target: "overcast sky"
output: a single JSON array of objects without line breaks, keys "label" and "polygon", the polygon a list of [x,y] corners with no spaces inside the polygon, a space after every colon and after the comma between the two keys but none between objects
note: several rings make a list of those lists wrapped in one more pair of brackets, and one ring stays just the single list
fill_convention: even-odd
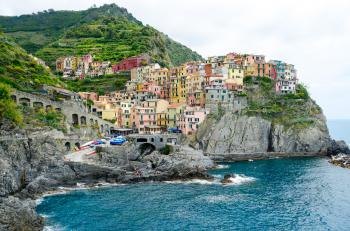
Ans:
[{"label": "overcast sky", "polygon": [[14,15],[27,14],[51,8],[58,10],[75,10],[86,9],[94,4],[98,6],[107,3],[114,3],[125,8],[145,24],[149,24],[204,56],[222,55],[232,51],[246,53],[265,54],[268,59],[279,59],[296,65],[300,80],[308,86],[312,96],[322,107],[328,119],[350,118],[350,55],[350,1],[346,0],[292,0],[288,1],[284,0],[239,0],[149,0],[145,1],[129,0],[7,0],[0,0],[0,15]]}]

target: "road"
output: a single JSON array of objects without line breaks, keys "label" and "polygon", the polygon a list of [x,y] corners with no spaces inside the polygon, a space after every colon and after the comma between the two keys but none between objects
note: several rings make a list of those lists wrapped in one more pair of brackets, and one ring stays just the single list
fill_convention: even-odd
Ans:
[{"label": "road", "polygon": [[90,154],[91,155],[92,155],[96,153],[94,148],[92,148],[88,147],[88,148],[73,152],[66,155],[65,154],[65,159],[66,161],[81,162],[89,162],[88,158]]}]

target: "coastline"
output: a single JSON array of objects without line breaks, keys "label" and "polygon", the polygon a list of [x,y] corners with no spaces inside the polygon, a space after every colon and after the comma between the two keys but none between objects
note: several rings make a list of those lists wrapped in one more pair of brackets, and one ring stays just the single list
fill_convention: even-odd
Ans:
[{"label": "coastline", "polygon": [[305,157],[327,157],[328,155],[327,153],[313,152],[264,152],[260,153],[243,153],[221,154],[210,154],[206,153],[203,155],[210,157],[213,161],[218,162],[238,162],[242,161],[259,160],[273,159],[284,158]]}]

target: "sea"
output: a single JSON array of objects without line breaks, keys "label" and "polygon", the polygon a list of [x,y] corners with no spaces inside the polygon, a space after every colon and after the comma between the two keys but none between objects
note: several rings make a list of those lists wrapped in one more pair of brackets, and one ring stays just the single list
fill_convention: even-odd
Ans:
[{"label": "sea", "polygon": [[[350,170],[335,166],[329,163],[327,158],[292,158],[230,163],[219,163],[219,168],[210,172],[214,177],[215,181],[197,180],[185,181],[153,182],[88,189],[74,190],[67,193],[48,196],[38,202],[37,212],[47,218],[45,230],[94,230],[98,231],[121,230],[345,230],[350,230]],[[329,121],[329,128],[333,138],[350,141],[350,121]],[[229,173],[237,174],[230,185],[222,185],[220,181],[224,175]]]}]

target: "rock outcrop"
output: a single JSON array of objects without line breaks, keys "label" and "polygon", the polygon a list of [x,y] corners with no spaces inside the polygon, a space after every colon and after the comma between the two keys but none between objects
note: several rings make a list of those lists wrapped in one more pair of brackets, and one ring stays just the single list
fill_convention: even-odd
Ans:
[{"label": "rock outcrop", "polygon": [[349,168],[350,170],[350,155],[349,155],[342,153],[338,153],[337,155],[333,155],[331,158],[330,163],[331,163],[338,166],[345,168]]},{"label": "rock outcrop", "polygon": [[277,156],[318,155],[325,155],[338,152],[346,152],[347,145],[343,143],[333,141],[330,137],[324,117],[318,118],[314,124],[301,128],[286,127],[279,124],[274,124],[268,120],[258,116],[252,116],[242,115],[228,112],[218,119],[214,116],[209,116],[201,125],[191,143],[192,146],[198,149],[202,149],[207,155],[219,160],[241,160],[253,158],[257,159]]}]

